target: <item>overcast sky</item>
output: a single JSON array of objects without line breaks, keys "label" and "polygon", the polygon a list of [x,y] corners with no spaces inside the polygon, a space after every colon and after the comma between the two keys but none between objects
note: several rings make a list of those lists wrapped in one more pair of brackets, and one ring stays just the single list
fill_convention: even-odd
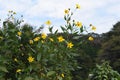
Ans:
[{"label": "overcast sky", "polygon": [[[64,13],[64,9],[71,8],[73,11],[76,3],[80,4],[81,8],[81,9],[76,11],[73,18],[82,22],[85,26],[89,26],[89,24],[92,24],[97,27],[96,33],[103,33],[109,31],[112,27],[113,25],[119,21],[120,21],[120,0],[0,0],[0,19],[4,20],[7,16],[8,11],[11,10],[15,11],[17,13],[17,17],[18,17],[23,14],[25,22],[29,23],[30,24],[35,26],[39,26],[43,24],[44,24],[45,21],[50,20],[51,20],[53,25],[54,25],[54,29],[59,29],[59,25],[64,25],[64,21],[63,17]],[[45,31],[47,32],[46,28]]]}]

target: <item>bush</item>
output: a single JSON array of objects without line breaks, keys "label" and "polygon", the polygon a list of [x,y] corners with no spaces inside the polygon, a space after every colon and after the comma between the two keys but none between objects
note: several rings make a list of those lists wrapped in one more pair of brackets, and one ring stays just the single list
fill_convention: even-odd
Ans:
[{"label": "bush", "polygon": [[120,74],[116,71],[113,70],[111,66],[110,67],[108,62],[105,62],[101,65],[96,65],[96,68],[94,69],[92,74],[90,74],[91,76],[90,75],[91,79],[89,80],[120,80]]}]

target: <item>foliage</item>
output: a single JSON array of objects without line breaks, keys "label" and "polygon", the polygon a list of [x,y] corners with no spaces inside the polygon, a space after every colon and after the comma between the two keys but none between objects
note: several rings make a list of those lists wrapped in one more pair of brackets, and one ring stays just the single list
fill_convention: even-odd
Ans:
[{"label": "foliage", "polygon": [[[69,40],[73,42],[75,46],[74,45],[75,51],[75,52],[77,56],[74,57],[74,58],[76,61],[78,65],[78,67],[76,67],[74,71],[70,71],[72,72],[73,80],[84,80],[82,79],[86,80],[88,78],[85,76],[88,76],[90,71],[94,68],[96,63],[97,53],[101,46],[101,43],[99,34],[92,33],[86,34],[79,34],[81,35],[75,34],[68,34],[67,37],[64,33],[60,33],[57,35],[62,35],[65,39],[69,38]],[[94,40],[92,41],[87,40],[89,36],[94,36]],[[51,33],[50,35],[52,35]]]},{"label": "foliage", "polygon": [[[74,44],[74,42],[70,41],[69,37],[67,36],[70,34],[80,34],[84,32],[85,31],[87,31],[85,26],[83,26],[81,22],[73,20],[72,19],[73,12],[70,11],[70,9],[66,9],[65,11],[65,15],[64,17],[66,24],[65,26],[61,26],[61,28],[63,32],[67,37],[66,39],[61,35],[58,36],[58,31],[57,29],[54,33],[53,30],[53,26],[51,26],[51,23],[49,19],[46,23],[49,27],[49,30],[51,34],[55,34],[51,36],[47,36],[47,34],[43,33],[40,32],[42,28],[41,26],[37,31],[33,30],[33,27],[27,24],[21,25],[23,21],[24,20],[15,19],[14,16],[16,13],[12,11],[9,11],[8,19],[3,22],[3,26],[1,30],[0,28],[0,80],[46,80],[72,80],[71,72],[77,65],[76,61],[74,57],[75,57],[77,53],[75,52],[76,48]],[[76,7],[77,5],[76,9],[79,9],[80,7],[77,3]],[[92,36],[89,36],[93,38],[91,41],[94,39]]]},{"label": "foliage", "polygon": [[105,62],[100,65],[96,65],[96,68],[94,69],[92,74],[90,74],[90,80],[120,80],[120,74],[116,71],[113,70],[111,66],[110,67],[108,62]]},{"label": "foliage", "polygon": [[107,33],[106,32],[103,36],[103,41],[101,49],[99,52],[99,60],[104,60],[102,59],[110,61],[110,64],[113,68],[114,69],[118,71],[120,74],[120,34],[119,36],[120,30],[120,22],[119,22],[115,24],[112,30]]},{"label": "foliage", "polygon": [[[97,53],[101,46],[100,40],[100,36],[98,34],[92,33],[88,33],[90,34],[78,35],[79,38],[77,39],[75,38],[71,41],[75,42],[74,44],[78,45],[74,47],[78,48],[77,49],[76,51],[78,54],[79,55],[74,58],[76,59],[78,64],[80,67],[75,69],[75,71],[72,71],[73,77],[74,75],[74,80],[85,80],[88,78],[85,76],[88,76],[90,71],[95,67],[96,61]],[[94,40],[92,41],[86,40],[90,35],[93,36],[94,36]]]},{"label": "foliage", "polygon": [[111,36],[119,36],[120,30],[120,22],[117,22],[109,32],[105,33],[102,34],[103,40],[106,41],[110,39],[111,38],[113,37]]}]

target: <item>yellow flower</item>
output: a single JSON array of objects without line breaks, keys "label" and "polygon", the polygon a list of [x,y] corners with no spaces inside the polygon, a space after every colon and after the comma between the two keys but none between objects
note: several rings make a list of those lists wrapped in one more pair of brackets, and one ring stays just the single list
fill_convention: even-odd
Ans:
[{"label": "yellow flower", "polygon": [[40,38],[41,37],[37,37],[33,39],[36,43]]},{"label": "yellow flower", "polygon": [[31,56],[30,56],[26,59],[30,62],[33,62],[34,60],[35,59]]},{"label": "yellow flower", "polygon": [[16,72],[18,73],[22,71],[21,69],[17,69]]},{"label": "yellow flower", "polygon": [[81,28],[82,27],[82,23],[78,21],[77,20],[76,25],[77,27]]},{"label": "yellow flower", "polygon": [[64,78],[64,74],[62,72],[61,76]]},{"label": "yellow flower", "polygon": [[53,42],[54,41],[53,38],[49,38],[51,42],[52,41]]},{"label": "yellow flower", "polygon": [[88,40],[93,41],[94,39],[94,38],[90,36],[88,39]]},{"label": "yellow flower", "polygon": [[74,45],[70,42],[68,43],[67,44],[67,48],[72,48]]},{"label": "yellow flower", "polygon": [[59,42],[63,42],[65,39],[61,36],[60,36],[57,38]]},{"label": "yellow flower", "polygon": [[76,9],[80,9],[80,5],[78,4],[76,4]]},{"label": "yellow flower", "polygon": [[14,61],[17,62],[18,61],[17,58],[14,58]]},{"label": "yellow flower", "polygon": [[23,34],[21,32],[17,32],[18,36],[21,36]]},{"label": "yellow flower", "polygon": [[29,44],[33,44],[33,40],[29,40]]},{"label": "yellow flower", "polygon": [[69,10],[65,9],[64,12],[66,14],[70,13],[69,12]]},{"label": "yellow flower", "polygon": [[43,39],[46,39],[47,35],[44,33],[42,33],[41,36]]},{"label": "yellow flower", "polygon": [[52,24],[50,20],[49,20],[44,23],[49,26]]},{"label": "yellow flower", "polygon": [[96,27],[95,26],[91,26],[91,29],[95,31],[96,29]]}]

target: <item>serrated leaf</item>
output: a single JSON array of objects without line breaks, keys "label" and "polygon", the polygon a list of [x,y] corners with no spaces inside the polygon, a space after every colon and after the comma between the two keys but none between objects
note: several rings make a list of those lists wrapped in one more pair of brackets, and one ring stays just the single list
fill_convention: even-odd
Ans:
[{"label": "serrated leaf", "polygon": [[55,71],[49,71],[47,74],[47,76],[51,76],[51,75],[55,74]]}]

